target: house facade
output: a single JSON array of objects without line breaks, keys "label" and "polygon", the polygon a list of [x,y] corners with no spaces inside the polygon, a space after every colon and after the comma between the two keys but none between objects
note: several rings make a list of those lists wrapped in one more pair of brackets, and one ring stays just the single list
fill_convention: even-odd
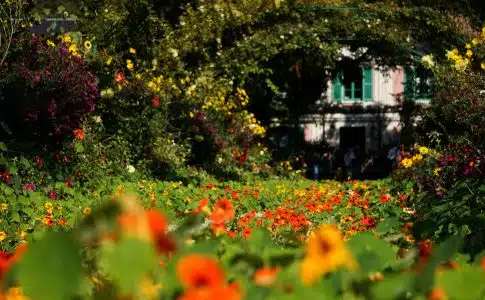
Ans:
[{"label": "house facade", "polygon": [[432,73],[421,66],[415,67],[400,67],[390,70],[383,70],[376,67],[363,67],[349,62],[340,66],[336,71],[336,76],[327,82],[327,87],[318,106],[322,108],[314,114],[308,115],[301,119],[306,143],[315,144],[325,141],[330,147],[339,148],[344,151],[348,148],[358,146],[366,152],[372,152],[395,143],[399,143],[402,124],[401,114],[403,98],[424,105],[430,102],[431,97]]}]

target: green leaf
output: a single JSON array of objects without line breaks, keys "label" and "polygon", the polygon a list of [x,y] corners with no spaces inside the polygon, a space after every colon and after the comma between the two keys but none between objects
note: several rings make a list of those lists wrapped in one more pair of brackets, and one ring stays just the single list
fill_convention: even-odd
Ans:
[{"label": "green leaf", "polygon": [[394,299],[398,299],[404,295],[408,292],[412,290],[412,282],[413,278],[412,275],[406,274],[390,277],[385,277],[383,281],[377,283],[372,286],[371,291],[373,298],[371,299],[381,300]]},{"label": "green leaf", "polygon": [[31,204],[31,200],[29,198],[22,195],[19,195],[17,200],[20,204],[25,205],[29,205]]},{"label": "green leaf", "polygon": [[84,148],[82,144],[78,142],[74,144],[75,148],[75,151],[78,153],[82,153],[84,152]]},{"label": "green leaf", "polygon": [[80,247],[71,235],[62,232],[48,233],[43,239],[30,245],[29,250],[22,259],[18,268],[18,279],[21,286],[23,286],[26,295],[39,300],[57,300],[70,299],[77,294],[83,274],[83,270],[79,253]]},{"label": "green leaf", "polygon": [[379,223],[376,228],[376,232],[381,233],[388,233],[392,231],[400,219],[393,217],[391,218],[389,218]]},{"label": "green leaf", "polygon": [[121,293],[127,295],[136,292],[144,275],[151,271],[156,264],[155,261],[156,254],[152,245],[144,241],[136,239],[125,239],[105,252],[106,266],[110,275],[114,278]]},{"label": "green leaf", "polygon": [[459,249],[462,244],[463,239],[455,235],[439,245],[427,263],[426,269],[424,271],[420,276],[416,278],[415,286],[418,291],[426,291],[431,286],[433,286],[435,270],[441,263],[447,260],[452,259]]},{"label": "green leaf", "polygon": [[259,229],[253,232],[250,236],[248,240],[248,244],[251,251],[261,253],[265,247],[266,246],[272,244],[272,241],[270,236],[267,230]]},{"label": "green leaf", "polygon": [[29,161],[23,157],[22,157],[20,161],[20,162],[25,168],[29,168],[31,165]]},{"label": "green leaf", "polygon": [[463,270],[459,270],[447,271],[437,276],[437,285],[444,289],[447,296],[452,299],[482,299],[485,288],[483,284],[483,270],[477,266],[476,268],[472,268]]},{"label": "green leaf", "polygon": [[20,216],[18,212],[13,212],[11,216],[11,220],[14,222],[20,222]]},{"label": "green leaf", "polygon": [[369,233],[360,233],[352,238],[349,242],[349,246],[358,262],[361,270],[364,273],[380,271],[395,261],[396,254],[388,243],[376,237]]},{"label": "green leaf", "polygon": [[5,143],[1,142],[0,143],[0,151],[7,151],[7,147],[6,147]]},{"label": "green leaf", "polygon": [[16,166],[12,165],[11,167],[10,165],[9,172],[10,174],[15,175],[17,174],[18,168]]}]

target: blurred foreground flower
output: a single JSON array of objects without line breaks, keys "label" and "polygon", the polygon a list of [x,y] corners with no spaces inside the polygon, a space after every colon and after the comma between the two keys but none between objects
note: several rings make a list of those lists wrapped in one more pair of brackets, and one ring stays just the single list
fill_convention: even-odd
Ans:
[{"label": "blurred foreground flower", "polygon": [[227,285],[224,271],[215,258],[199,254],[191,254],[182,258],[177,265],[177,275],[180,281],[185,288],[185,294],[178,299],[189,300],[214,300],[221,299],[236,300],[241,299],[241,293],[238,286],[234,284]]},{"label": "blurred foreground flower", "polygon": [[329,225],[323,225],[315,231],[308,241],[306,249],[306,255],[301,264],[300,269],[301,280],[305,284],[311,284],[324,275],[335,270],[340,267],[346,267],[351,270],[356,268],[356,263],[347,248],[340,231],[335,226]]}]

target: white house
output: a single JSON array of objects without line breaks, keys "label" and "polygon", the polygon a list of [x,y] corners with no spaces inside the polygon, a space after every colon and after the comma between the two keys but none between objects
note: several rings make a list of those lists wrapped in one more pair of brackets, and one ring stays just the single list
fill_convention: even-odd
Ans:
[{"label": "white house", "polygon": [[[401,67],[387,71],[374,67],[363,67],[353,64],[350,59],[335,70],[337,74],[334,79],[328,81],[326,90],[319,105],[321,109],[314,114],[305,116],[302,121],[306,143],[318,143],[323,140],[334,147],[338,147],[343,150],[358,145],[367,152],[375,150],[395,142],[399,142],[400,131],[402,127],[401,112],[403,97],[420,104],[427,104],[431,97],[432,75],[430,71],[421,66],[415,67]],[[353,55],[347,53],[347,57]]]}]

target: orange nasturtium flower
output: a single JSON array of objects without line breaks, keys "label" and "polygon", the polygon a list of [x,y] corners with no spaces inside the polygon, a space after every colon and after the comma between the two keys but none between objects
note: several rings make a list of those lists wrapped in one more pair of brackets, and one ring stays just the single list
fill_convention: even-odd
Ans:
[{"label": "orange nasturtium flower", "polygon": [[165,217],[161,212],[154,210],[150,210],[146,211],[136,205],[134,201],[127,198],[126,204],[128,207],[129,212],[125,213],[118,217],[118,222],[121,228],[121,232],[125,235],[149,241],[155,244],[157,250],[160,254],[164,254],[175,251],[176,245],[173,239],[169,235],[167,231],[168,227],[168,223]]},{"label": "orange nasturtium flower", "polygon": [[74,131],[73,129],[73,134],[76,139],[79,140],[83,140],[85,137],[85,132],[81,129],[75,129]]},{"label": "orange nasturtium flower", "polygon": [[314,232],[307,242],[306,255],[300,266],[300,274],[302,282],[308,285],[314,282],[324,275],[335,270],[340,267],[346,267],[351,270],[356,268],[356,262],[347,249],[341,233],[335,226],[329,225],[324,225],[314,231]]},{"label": "orange nasturtium flower", "polygon": [[210,217],[213,223],[218,224],[224,223],[234,218],[235,213],[234,210],[232,203],[226,198],[221,198],[223,199],[218,200],[215,205]]},{"label": "orange nasturtium flower", "polygon": [[228,299],[233,300],[237,300],[241,299],[241,294],[237,285],[232,284],[228,285],[225,278],[225,273],[215,258],[199,254],[191,254],[182,258],[177,265],[177,275],[180,281],[187,291],[178,299],[183,300],[223,300]]},{"label": "orange nasturtium flower", "polygon": [[7,273],[11,266],[19,262],[24,253],[27,251],[27,246],[26,244],[22,244],[16,248],[14,253],[5,253],[2,251],[0,251],[0,283],[1,285],[4,275]]},{"label": "orange nasturtium flower", "polygon": [[216,286],[208,288],[192,289],[187,291],[185,294],[178,298],[180,300],[238,300],[242,298],[241,293],[238,286],[233,284],[222,286]]},{"label": "orange nasturtium flower", "polygon": [[447,300],[448,298],[443,289],[439,287],[434,287],[436,288],[433,288],[428,296],[428,299],[431,300]]},{"label": "orange nasturtium flower", "polygon": [[182,285],[187,289],[192,288],[211,287],[209,286],[223,285],[225,282],[225,275],[223,270],[217,261],[217,260],[209,256],[198,254],[191,254],[182,258],[177,265],[177,274]]},{"label": "orange nasturtium flower", "polygon": [[256,271],[254,275],[254,283],[259,286],[268,287],[273,285],[276,281],[277,274],[278,274],[280,270],[279,266],[275,268],[261,268]]}]

